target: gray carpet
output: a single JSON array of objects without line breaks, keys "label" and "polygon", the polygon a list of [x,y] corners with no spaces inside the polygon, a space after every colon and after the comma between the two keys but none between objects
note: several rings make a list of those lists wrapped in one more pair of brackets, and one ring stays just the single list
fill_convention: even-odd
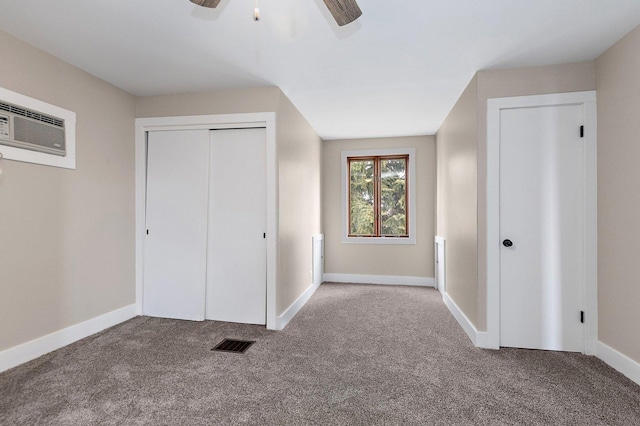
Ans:
[{"label": "gray carpet", "polygon": [[[278,425],[325,424],[483,424],[490,425],[529,424],[640,425],[640,387],[595,358],[574,354],[507,349],[496,351],[475,349],[446,309],[437,290],[422,288],[324,284],[283,332],[271,332],[262,327],[206,321],[202,323],[139,317],[21,366],[0,374],[0,425],[164,424],[169,425],[266,424]],[[224,337],[258,340],[244,355],[209,351]]]}]

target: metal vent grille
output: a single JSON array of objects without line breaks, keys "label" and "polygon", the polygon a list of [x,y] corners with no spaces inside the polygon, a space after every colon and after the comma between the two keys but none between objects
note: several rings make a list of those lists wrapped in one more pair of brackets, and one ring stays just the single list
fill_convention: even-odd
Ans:
[{"label": "metal vent grille", "polygon": [[0,101],[0,110],[8,112],[27,118],[49,124],[57,127],[64,128],[64,120],[24,108],[15,105]]},{"label": "metal vent grille", "polygon": [[59,155],[65,155],[65,150],[66,146],[65,139],[65,130],[54,126],[46,125],[41,122],[30,120],[16,116],[14,122],[14,138],[15,142],[23,142],[22,148],[33,150]]},{"label": "metal vent grille", "polygon": [[238,353],[244,353],[256,341],[249,341],[230,339],[225,339],[212,349],[212,351],[218,351]]}]

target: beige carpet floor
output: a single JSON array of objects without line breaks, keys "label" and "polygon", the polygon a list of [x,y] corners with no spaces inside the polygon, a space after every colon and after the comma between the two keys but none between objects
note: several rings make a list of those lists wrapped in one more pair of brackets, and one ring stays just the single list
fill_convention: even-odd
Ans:
[{"label": "beige carpet floor", "polygon": [[[318,424],[392,425],[397,424],[441,425],[574,425],[640,425],[640,387],[595,358],[576,354],[509,349],[495,351],[475,349],[446,309],[437,290],[425,288],[324,284],[284,331],[272,332],[263,327],[213,322],[194,322],[138,317],[21,366],[0,374],[0,425],[215,425],[248,424],[290,425]],[[209,351],[225,337],[257,340],[244,355]]]}]

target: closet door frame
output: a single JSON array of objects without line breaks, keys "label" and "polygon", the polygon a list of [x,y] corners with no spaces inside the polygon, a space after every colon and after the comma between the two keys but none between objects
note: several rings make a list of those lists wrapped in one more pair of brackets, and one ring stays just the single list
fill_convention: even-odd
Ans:
[{"label": "closet door frame", "polygon": [[146,227],[145,221],[146,213],[145,209],[147,166],[147,147],[148,131],[179,130],[246,128],[263,127],[266,132],[266,165],[267,229],[266,240],[267,248],[266,317],[266,328],[274,330],[278,329],[276,314],[277,253],[278,215],[276,124],[276,114],[272,112],[262,113],[234,114],[164,117],[139,118],[135,120],[135,132],[136,234],[136,298],[137,314],[141,315],[143,311],[144,251],[144,235]]}]

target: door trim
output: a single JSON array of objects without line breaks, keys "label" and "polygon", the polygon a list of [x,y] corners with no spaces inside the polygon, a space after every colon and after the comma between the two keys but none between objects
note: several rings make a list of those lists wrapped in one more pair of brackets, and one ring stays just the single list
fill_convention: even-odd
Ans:
[{"label": "door trim", "polygon": [[[440,292],[444,297],[446,293],[446,238],[439,236],[434,236],[434,264],[435,286]],[[439,263],[443,263],[443,273],[441,277],[439,270]]]},{"label": "door trim", "polygon": [[487,196],[487,244],[486,248],[487,260],[487,333],[486,348],[500,349],[500,225],[499,182],[500,160],[500,111],[504,109],[568,105],[580,105],[584,107],[585,120],[584,124],[585,162],[584,168],[585,184],[585,266],[584,275],[585,279],[582,304],[586,313],[585,318],[584,354],[592,355],[596,354],[597,326],[597,161],[596,91],[579,92],[530,96],[487,99],[487,178],[486,182]]},{"label": "door trim", "polygon": [[147,133],[151,131],[168,130],[218,129],[233,128],[262,127],[266,128],[267,234],[266,238],[267,250],[267,274],[266,325],[267,329],[277,329],[276,316],[277,248],[278,222],[277,162],[276,131],[276,114],[272,112],[264,113],[231,114],[211,115],[139,118],[135,120],[135,161],[136,249],[136,303],[138,316],[144,311],[142,306],[144,258],[145,207],[146,193]]}]

